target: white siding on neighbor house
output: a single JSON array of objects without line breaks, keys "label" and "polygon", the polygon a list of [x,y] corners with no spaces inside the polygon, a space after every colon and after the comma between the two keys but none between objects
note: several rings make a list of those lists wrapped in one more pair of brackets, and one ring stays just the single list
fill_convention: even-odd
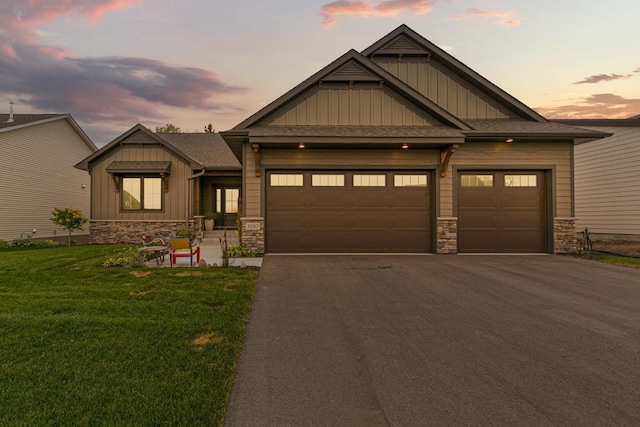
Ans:
[{"label": "white siding on neighbor house", "polygon": [[[80,136],[65,118],[57,120],[0,133],[0,239],[9,241],[20,238],[21,234],[36,229],[35,238],[53,237],[55,232],[63,238],[68,233],[51,222],[51,212],[54,207],[68,207],[80,209],[87,218],[90,213],[90,178],[87,172],[74,168],[75,164],[91,154],[93,150]],[[88,226],[85,230],[74,232],[74,235],[88,234]]]},{"label": "white siding on neighbor house", "polygon": [[582,230],[587,227],[594,233],[617,234],[631,234],[640,235],[640,127],[592,127],[580,126],[590,129],[613,133],[611,137],[575,146],[575,194],[577,229]]}]

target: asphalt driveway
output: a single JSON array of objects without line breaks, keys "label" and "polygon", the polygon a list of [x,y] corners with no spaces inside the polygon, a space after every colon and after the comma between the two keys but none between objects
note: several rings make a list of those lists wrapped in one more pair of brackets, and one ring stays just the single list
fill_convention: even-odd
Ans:
[{"label": "asphalt driveway", "polygon": [[269,256],[264,258],[238,373],[230,400],[226,422],[227,426],[414,426],[437,425],[640,425],[640,271],[563,257],[541,256]]}]

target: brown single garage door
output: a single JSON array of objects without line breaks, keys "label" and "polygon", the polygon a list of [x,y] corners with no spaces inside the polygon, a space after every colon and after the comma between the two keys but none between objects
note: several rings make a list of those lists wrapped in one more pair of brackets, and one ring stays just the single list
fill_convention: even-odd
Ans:
[{"label": "brown single garage door", "polygon": [[533,253],[546,251],[546,203],[544,179],[544,172],[538,171],[462,171],[457,174],[458,214],[458,252],[477,253],[481,252],[494,253]]},{"label": "brown single garage door", "polygon": [[265,247],[268,253],[279,253],[322,252],[329,253],[360,252],[429,252],[431,248],[430,192],[431,178],[426,171],[323,171],[281,172],[267,172]]}]

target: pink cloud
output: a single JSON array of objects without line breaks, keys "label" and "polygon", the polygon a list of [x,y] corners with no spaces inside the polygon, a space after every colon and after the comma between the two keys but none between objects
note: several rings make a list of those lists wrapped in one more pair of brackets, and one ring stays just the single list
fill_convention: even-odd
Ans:
[{"label": "pink cloud", "polygon": [[539,113],[548,118],[560,119],[599,118],[610,118],[612,119],[625,118],[638,114],[640,110],[640,99],[629,99],[613,94],[595,94],[579,100],[574,104],[565,105],[554,107],[541,107],[535,108]]},{"label": "pink cloud", "polygon": [[336,24],[339,17],[342,16],[356,15],[365,17],[372,16],[395,16],[406,11],[418,15],[422,15],[430,12],[433,4],[438,0],[384,0],[376,4],[368,0],[339,0],[321,6],[320,14],[323,19],[323,26],[328,28]]},{"label": "pink cloud", "polygon": [[141,4],[143,0],[0,0],[0,97],[11,96],[20,104],[41,112],[67,112],[83,123],[102,129],[124,122],[129,123],[168,120],[161,113],[162,107],[173,107],[204,111],[218,111],[227,107],[227,99],[234,94],[243,92],[244,88],[227,85],[211,71],[190,67],[177,67],[151,59],[114,56],[104,57],[77,58],[67,49],[57,46],[46,46],[38,43],[37,26],[55,21],[65,16],[77,17],[93,24],[112,11]]},{"label": "pink cloud", "polygon": [[498,11],[491,11],[483,10],[475,8],[468,8],[465,12],[456,16],[450,19],[454,21],[458,21],[480,17],[493,17],[500,18],[503,25],[510,26],[516,26],[520,24],[524,19],[519,18],[511,11],[502,12]]},{"label": "pink cloud", "polygon": [[0,23],[10,28],[28,28],[53,22],[63,16],[82,15],[91,23],[96,23],[106,14],[112,11],[142,4],[142,0],[25,0],[16,0],[12,1],[3,1],[0,5]]},{"label": "pink cloud", "polygon": [[573,83],[577,85],[580,84],[592,84],[599,83],[605,81],[610,81],[630,78],[633,75],[629,74],[624,75],[612,74],[600,74],[596,75],[592,75],[580,81]]}]

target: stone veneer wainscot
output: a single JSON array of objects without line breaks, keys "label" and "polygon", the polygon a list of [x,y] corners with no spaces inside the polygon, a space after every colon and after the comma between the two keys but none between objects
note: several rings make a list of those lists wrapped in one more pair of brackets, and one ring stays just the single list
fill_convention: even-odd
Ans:
[{"label": "stone veneer wainscot", "polygon": [[437,254],[457,254],[457,217],[440,217],[437,221]]},{"label": "stone veneer wainscot", "polygon": [[202,224],[202,220],[180,221],[107,221],[91,220],[89,226],[90,235],[89,240],[89,244],[131,243],[135,244],[140,243],[143,236],[150,236],[154,238],[161,238],[167,241],[175,236],[178,230],[183,229],[187,226],[196,230],[201,230]]},{"label": "stone veneer wainscot", "polygon": [[554,218],[554,253],[561,254],[575,252],[577,249],[577,241],[575,224],[576,222],[576,218],[558,218]]}]

